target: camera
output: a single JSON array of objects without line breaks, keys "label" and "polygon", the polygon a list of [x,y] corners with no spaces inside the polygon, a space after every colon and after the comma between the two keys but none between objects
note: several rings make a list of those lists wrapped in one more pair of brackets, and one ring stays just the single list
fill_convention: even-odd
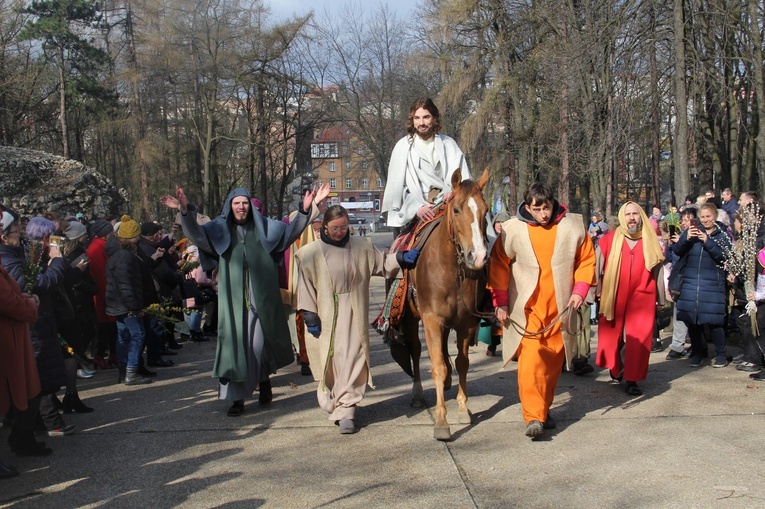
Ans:
[{"label": "camera", "polygon": [[63,246],[64,240],[64,238],[60,236],[55,235],[51,235],[50,237],[49,244],[51,246],[59,247]]}]

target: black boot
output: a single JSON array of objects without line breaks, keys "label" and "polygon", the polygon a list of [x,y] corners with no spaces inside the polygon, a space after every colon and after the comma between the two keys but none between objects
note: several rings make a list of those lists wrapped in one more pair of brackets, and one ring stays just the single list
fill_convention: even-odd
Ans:
[{"label": "black boot", "polygon": [[259,385],[259,403],[262,405],[269,405],[272,401],[272,387],[270,379],[266,379],[265,381],[261,381]]},{"label": "black boot", "polygon": [[145,377],[140,374],[138,368],[127,368],[126,373],[125,381],[125,385],[140,385],[152,383],[153,381],[151,378]]},{"label": "black boot", "polygon": [[46,447],[45,443],[36,441],[31,433],[22,435],[17,435],[12,432],[8,439],[8,443],[11,449],[16,455],[21,457],[30,456],[48,456],[52,453],[52,449]]},{"label": "black boot", "polygon": [[19,475],[18,470],[14,466],[3,464],[5,463],[0,462],[0,479],[11,478]]},{"label": "black boot", "polygon": [[117,383],[123,383],[125,379],[126,373],[126,368],[124,367],[119,367],[118,370],[118,376]]},{"label": "black boot", "polygon": [[64,397],[62,402],[63,408],[65,414],[70,414],[74,412],[79,413],[89,413],[94,411],[94,409],[85,405],[81,400],[77,391],[72,393],[66,393]]}]

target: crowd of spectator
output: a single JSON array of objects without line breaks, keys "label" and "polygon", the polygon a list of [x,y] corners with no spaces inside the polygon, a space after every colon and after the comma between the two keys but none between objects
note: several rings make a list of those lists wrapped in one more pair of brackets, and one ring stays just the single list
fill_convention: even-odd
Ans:
[{"label": "crowd of spectator", "polygon": [[[117,383],[132,385],[151,383],[158,373],[149,369],[175,365],[169,357],[177,355],[184,340],[207,341],[201,321],[208,332],[214,330],[216,273],[204,271],[199,263],[196,248],[184,237],[179,222],[168,233],[156,222],[139,223],[126,214],[119,218],[105,217],[89,223],[83,215],[60,217],[54,214],[30,218],[22,217],[11,209],[0,208],[0,281],[3,306],[0,348],[0,411],[4,426],[11,429],[8,441],[11,451],[20,456],[47,456],[53,452],[40,437],[60,437],[77,433],[76,425],[67,422],[70,414],[87,413],[96,410],[81,399],[77,387],[78,380],[91,378],[98,372],[114,372]],[[0,462],[0,478],[12,477],[18,474],[15,468]],[[200,288],[205,288],[206,299],[201,298]],[[188,324],[188,333],[181,325],[184,321]]]}]

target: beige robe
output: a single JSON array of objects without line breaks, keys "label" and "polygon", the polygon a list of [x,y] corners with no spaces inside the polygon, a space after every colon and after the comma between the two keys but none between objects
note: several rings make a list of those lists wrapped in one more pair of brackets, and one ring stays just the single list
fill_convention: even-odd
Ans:
[{"label": "beige robe", "polygon": [[[369,341],[369,282],[372,275],[382,275],[386,264],[386,256],[374,247],[368,239],[351,237],[346,247],[337,247],[321,242],[314,242],[300,249],[296,255],[300,269],[297,293],[297,307],[301,310],[317,313],[321,321],[322,327],[320,338],[306,337],[310,362],[314,376],[320,381],[317,393],[320,407],[328,412],[330,420],[353,419],[355,406],[363,398],[367,384],[373,388],[370,366]],[[388,265],[395,263],[395,257],[387,257]]]}]

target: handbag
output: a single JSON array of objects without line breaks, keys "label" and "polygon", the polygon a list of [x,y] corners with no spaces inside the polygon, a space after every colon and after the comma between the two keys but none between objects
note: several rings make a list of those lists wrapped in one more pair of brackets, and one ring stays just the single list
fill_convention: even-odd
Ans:
[{"label": "handbag", "polygon": [[217,299],[217,294],[215,290],[210,286],[203,286],[199,288],[199,295],[195,297],[195,307],[203,306],[212,302]]},{"label": "handbag", "polygon": [[680,258],[673,266],[668,279],[668,290],[673,295],[679,295],[681,290],[683,279],[683,273],[687,264],[688,256],[686,255]]},{"label": "handbag", "polygon": [[186,299],[194,298],[196,299],[200,294],[200,288],[196,280],[192,278],[184,278],[181,288],[182,297]]}]

